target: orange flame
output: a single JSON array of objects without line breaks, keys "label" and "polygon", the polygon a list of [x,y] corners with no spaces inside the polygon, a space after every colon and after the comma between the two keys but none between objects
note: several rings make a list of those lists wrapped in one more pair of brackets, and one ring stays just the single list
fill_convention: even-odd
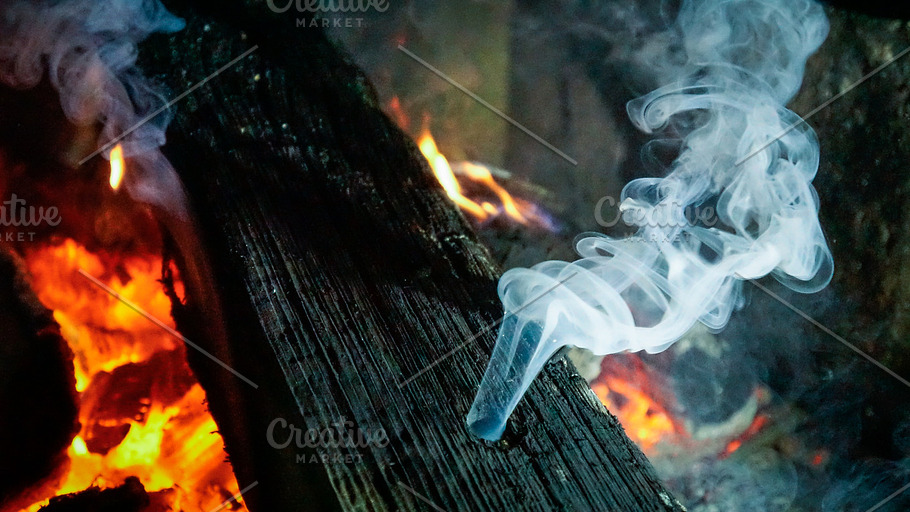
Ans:
[{"label": "orange flame", "polygon": [[119,189],[124,175],[125,165],[122,146],[118,144],[110,151],[110,161],[111,167],[110,180],[109,180],[111,188],[115,191]]},{"label": "orange flame", "polygon": [[[460,175],[480,184],[497,196],[500,207],[488,201],[479,203],[465,196],[452,165],[439,151],[434,139],[429,131],[425,129],[418,142],[419,148],[429,163],[437,179],[448,195],[460,208],[479,220],[484,221],[504,213],[511,219],[524,225],[533,224],[552,230],[550,222],[536,212],[534,205],[515,198],[497,182],[488,167],[470,162],[460,162],[455,165]],[[392,109],[396,116],[401,116],[397,103],[393,102]]]},{"label": "orange flame", "polygon": [[618,378],[607,377],[592,384],[592,389],[601,401],[612,413],[616,415],[630,439],[638,445],[646,454],[651,455],[659,442],[674,437],[679,430],[668,412],[645,393],[631,384]]},{"label": "orange flame", "polygon": [[456,178],[446,157],[439,152],[436,144],[430,132],[426,130],[419,140],[419,148],[430,164],[436,177],[450,198],[461,208],[480,220],[486,220],[489,216],[486,210],[479,204],[463,195],[461,187]]},{"label": "orange flame", "polygon": [[[170,510],[203,511],[214,509],[239,489],[223,450],[223,444],[214,421],[204,404],[205,394],[187,367],[181,343],[115,298],[102,291],[76,272],[80,269],[98,278],[120,295],[170,325],[170,303],[159,282],[161,258],[126,258],[112,263],[68,239],[61,244],[34,250],[25,256],[33,286],[42,302],[53,311],[62,333],[75,354],[74,364],[80,400],[80,431],[68,450],[69,468],[52,493],[57,495],[81,491],[93,485],[110,487],[122,484],[126,476],[137,476],[148,492],[165,501]],[[34,512],[47,501],[29,507]],[[132,389],[136,381],[147,384]]]},{"label": "orange flame", "polygon": [[[497,217],[503,213],[511,219],[524,225],[533,224],[550,230],[554,229],[550,220],[539,214],[536,207],[531,203],[515,198],[495,180],[492,172],[488,167],[470,162],[460,162],[455,164],[454,168],[440,151],[429,129],[425,128],[418,139],[418,146],[449,198],[463,210],[478,220],[483,221]],[[498,198],[500,205],[486,201],[478,202],[465,195],[457,176],[462,176],[483,186]],[[389,114],[403,130],[409,130],[410,120],[404,112],[398,96],[392,98],[388,105]]]},{"label": "orange flame", "polygon": [[495,181],[489,169],[483,166],[475,164],[466,161],[462,166],[468,177],[473,180],[484,184],[498,196],[506,213],[513,219],[523,224],[527,224],[528,220],[521,212],[512,195]]}]

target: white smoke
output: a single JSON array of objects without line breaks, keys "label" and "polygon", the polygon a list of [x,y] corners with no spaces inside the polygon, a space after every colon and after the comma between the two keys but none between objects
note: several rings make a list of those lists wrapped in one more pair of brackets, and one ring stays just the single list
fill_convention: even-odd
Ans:
[{"label": "white smoke", "polygon": [[[834,265],[817,217],[819,202],[811,183],[819,163],[819,147],[813,130],[785,106],[801,85],[806,58],[817,49],[827,35],[828,23],[821,7],[811,0],[686,0],[682,5],[673,32],[662,35],[685,51],[666,51],[664,60],[652,64],[667,85],[627,104],[632,123],[647,133],[662,131],[678,139],[679,154],[663,178],[636,179],[623,189],[621,209],[641,220],[637,235],[622,240],[599,234],[583,235],[576,244],[581,259],[574,262],[548,261],[527,269],[510,269],[500,280],[499,293],[506,312],[494,353],[468,417],[469,428],[481,438],[499,440],[509,415],[549,357],[568,344],[603,354],[644,350],[651,353],[665,350],[699,321],[717,331],[725,326],[733,311],[743,306],[742,281],[771,275],[795,291],[814,292],[828,285]],[[719,222],[712,227],[693,225],[686,220],[685,209],[714,204]],[[653,142],[664,147],[672,139]],[[659,226],[645,220],[663,219]]]},{"label": "white smoke", "polygon": [[[167,12],[159,0],[12,0],[0,4],[0,80],[7,86],[23,89],[32,88],[45,79],[58,91],[63,112],[72,123],[78,126],[100,125],[99,149],[134,127],[146,116],[166,103],[135,67],[138,43],[154,32],[174,32],[183,28],[184,22]],[[165,113],[140,126],[121,141],[125,156],[132,159],[123,185],[135,200],[161,207],[179,219],[187,216],[185,199],[175,171],[158,149],[165,141],[164,130],[170,117]]]}]

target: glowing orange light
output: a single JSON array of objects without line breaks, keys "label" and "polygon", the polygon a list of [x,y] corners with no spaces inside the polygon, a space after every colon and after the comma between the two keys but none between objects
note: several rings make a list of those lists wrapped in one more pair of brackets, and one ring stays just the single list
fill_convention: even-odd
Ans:
[{"label": "glowing orange light", "polygon": [[[440,154],[434,139],[428,130],[424,130],[418,142],[419,148],[429,163],[436,177],[448,195],[460,208],[481,221],[496,217],[503,213],[513,220],[525,225],[532,223],[552,230],[548,220],[535,213],[536,209],[532,204],[514,198],[507,190],[497,183],[489,167],[469,162],[460,162],[456,164],[457,174],[444,155]],[[500,206],[487,201],[479,203],[465,196],[457,176],[462,176],[485,187],[497,196]],[[396,117],[406,118],[401,114],[399,101],[395,97],[389,106]],[[405,122],[399,119],[399,123]]]},{"label": "glowing orange light", "polygon": [[389,102],[387,111],[396,123],[406,132],[410,130],[410,118],[405,113],[398,96],[394,96]]},{"label": "glowing orange light", "polygon": [[[429,120],[425,115],[423,132],[418,139],[418,145],[422,153],[429,163],[436,177],[450,198],[464,211],[478,220],[482,221],[498,217],[503,213],[511,219],[525,225],[531,224],[550,230],[556,230],[551,221],[539,213],[538,208],[532,203],[515,198],[495,180],[492,172],[488,167],[470,162],[458,162],[453,166],[439,150],[428,128]],[[465,178],[482,185],[497,197],[499,204],[489,201],[469,199],[464,193],[458,178]],[[398,96],[393,96],[386,106],[386,112],[404,131],[409,132],[412,124]]]},{"label": "glowing orange light", "polygon": [[125,165],[122,146],[118,144],[111,150],[110,157],[111,170],[110,177],[110,185],[113,190],[118,190],[121,184],[124,175]]},{"label": "glowing orange light", "polygon": [[[660,441],[674,436],[678,430],[669,413],[646,394],[629,383],[620,379],[608,377],[592,384],[592,389],[601,401],[612,413],[616,415],[628,435],[646,454],[650,454]],[[624,399],[621,404],[614,394],[622,395]]]},{"label": "glowing orange light", "polygon": [[[126,299],[173,327],[170,317],[171,305],[159,281],[162,263],[160,257],[113,257],[94,254],[72,240],[65,240],[62,244],[34,249],[25,255],[34,288],[42,302],[51,309],[64,337],[73,351],[77,390],[80,394],[79,422],[83,426],[67,451],[69,462],[66,471],[45,496],[51,496],[81,491],[91,486],[110,487],[121,485],[127,476],[137,476],[147,491],[168,501],[168,510],[203,512],[213,509],[240,489],[226,460],[217,427],[205,404],[205,393],[198,383],[186,380],[189,374],[179,341],[79,275],[79,268],[98,278]],[[119,402],[105,391],[104,382],[113,382],[114,374],[139,367],[146,373],[128,373],[128,381],[150,382],[149,395],[142,395],[140,410],[117,408]],[[124,427],[124,433],[114,446],[100,450],[99,431],[114,430]],[[47,504],[46,500],[27,508],[32,512]],[[241,503],[231,510],[247,510]]]},{"label": "glowing orange light", "polygon": [[755,436],[768,423],[769,418],[762,414],[758,414],[752,421],[743,433],[737,438],[726,444],[724,451],[718,456],[722,459],[728,457],[740,448],[744,442]]},{"label": "glowing orange light", "polygon": [[495,181],[489,169],[483,166],[475,164],[466,161],[461,167],[469,178],[475,181],[482,183],[495,193],[499,198],[507,215],[522,224],[527,224],[527,219],[521,212],[511,194]]},{"label": "glowing orange light", "polygon": [[430,132],[426,130],[419,140],[419,148],[429,163],[436,177],[450,198],[461,208],[480,220],[486,220],[489,215],[483,207],[462,194],[462,189],[455,176],[447,159],[439,152],[436,144]]}]

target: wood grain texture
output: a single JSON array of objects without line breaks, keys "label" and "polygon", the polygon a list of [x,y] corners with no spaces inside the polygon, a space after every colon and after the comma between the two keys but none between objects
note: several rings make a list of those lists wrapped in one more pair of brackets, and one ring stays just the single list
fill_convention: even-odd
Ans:
[{"label": "wood grain texture", "polygon": [[[175,313],[181,330],[259,385],[255,390],[204,358],[191,355],[191,364],[204,386],[242,487],[258,482],[248,495],[251,510],[682,510],[659,483],[649,463],[571,367],[563,360],[552,362],[534,384],[510,422],[503,441],[491,445],[469,435],[464,420],[492,349],[495,329],[464,343],[498,319],[502,312],[495,290],[498,272],[460,214],[442,194],[413,143],[382,114],[367,79],[316,30],[296,27],[293,13],[273,14],[263,2],[165,2],[169,9],[188,20],[188,28],[172,36],[156,36],[143,49],[142,67],[177,94],[257,44],[257,51],[180,103],[165,150],[186,184],[199,221],[221,295],[229,338],[226,346],[212,346],[192,299]],[[386,447],[315,449],[318,456],[352,456],[350,463],[296,463],[297,448],[274,450],[265,445],[267,424],[279,416],[304,428],[324,429],[344,420],[363,430],[384,429],[390,441]],[[405,386],[400,383],[433,366]]]}]

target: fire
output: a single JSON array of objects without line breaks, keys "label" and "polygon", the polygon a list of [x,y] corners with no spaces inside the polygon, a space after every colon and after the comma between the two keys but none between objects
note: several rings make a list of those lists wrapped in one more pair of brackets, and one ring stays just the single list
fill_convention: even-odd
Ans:
[{"label": "fire", "polygon": [[737,450],[742,446],[742,441],[738,439],[733,439],[735,440],[729,442],[726,447],[721,457],[728,456],[733,453]]},{"label": "fire", "polygon": [[638,445],[646,454],[651,455],[659,442],[673,438],[680,430],[674,422],[669,413],[649,396],[633,385],[621,379],[608,376],[592,384],[592,389],[601,401],[612,413],[616,415],[630,439]]},{"label": "fire", "polygon": [[[551,221],[542,214],[534,204],[516,198],[496,181],[489,167],[471,162],[459,162],[451,165],[448,160],[439,150],[434,139],[429,131],[425,129],[417,142],[422,153],[429,163],[437,179],[451,199],[462,209],[478,220],[483,221],[505,214],[508,218],[523,225],[533,225],[550,230],[554,229]],[[481,186],[483,190],[478,196],[485,192],[496,197],[499,205],[486,201],[478,202],[466,196],[457,177],[463,177]],[[393,102],[393,112],[400,112],[397,104]]]},{"label": "fire", "polygon": [[495,181],[489,169],[483,166],[467,162],[462,165],[465,172],[468,177],[473,180],[484,184],[498,196],[507,215],[522,224],[528,224],[528,219],[521,212],[515,200],[506,190]]},{"label": "fire", "polygon": [[111,188],[115,191],[119,190],[124,174],[125,166],[122,147],[119,143],[110,151],[110,161],[111,167],[110,180],[109,180]]},{"label": "fire", "polygon": [[[82,269],[152,315],[170,324],[170,302],[158,281],[161,267],[160,257],[133,257],[115,258],[94,254],[70,239],[61,244],[32,250],[25,255],[33,286],[42,302],[52,311],[74,353],[81,429],[68,450],[69,468],[52,494],[57,495],[80,491],[92,486],[110,487],[122,484],[126,476],[137,476],[149,493],[172,510],[205,511],[213,509],[239,490],[227,461],[215,422],[204,405],[204,391],[194,379],[186,363],[183,344],[77,273]],[[28,510],[35,511],[44,503],[37,503]]]},{"label": "fire", "polygon": [[436,144],[430,132],[426,130],[419,140],[419,148],[430,164],[436,177],[450,198],[461,208],[480,220],[485,220],[489,217],[489,213],[484,207],[463,195],[461,187],[446,157],[439,152]]},{"label": "fire", "polygon": [[[537,206],[527,201],[516,198],[496,181],[489,167],[469,162],[460,162],[453,164],[440,152],[434,138],[426,126],[430,123],[425,117],[423,130],[418,139],[418,146],[449,198],[463,210],[479,221],[484,221],[504,215],[514,221],[524,225],[533,225],[549,230],[554,230],[553,222],[544,215]],[[389,101],[387,110],[391,118],[405,131],[411,131],[411,122],[403,107],[400,99],[396,96]],[[490,200],[476,200],[468,198],[458,178],[462,177],[481,186],[480,196],[490,196]],[[492,203],[494,195],[498,204]]]}]

